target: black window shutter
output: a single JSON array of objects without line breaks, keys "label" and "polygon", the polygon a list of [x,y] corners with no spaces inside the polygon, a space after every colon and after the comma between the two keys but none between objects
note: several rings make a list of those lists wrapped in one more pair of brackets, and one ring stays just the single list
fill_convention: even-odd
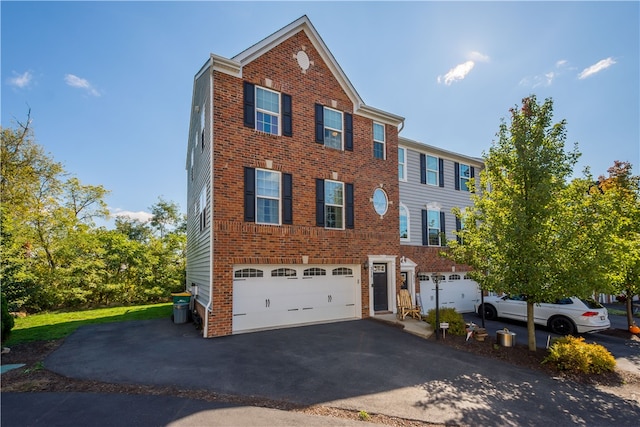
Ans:
[{"label": "black window shutter", "polygon": [[292,137],[292,100],[291,95],[283,94],[281,99],[282,105],[282,132],[283,136]]},{"label": "black window shutter", "polygon": [[344,112],[344,116],[345,138],[345,150],[353,151],[353,119],[352,114]]},{"label": "black window shutter", "polygon": [[287,173],[283,173],[283,207],[282,220],[283,224],[293,224],[293,216],[292,183],[292,175]]},{"label": "black window shutter", "polygon": [[420,181],[423,185],[427,183],[426,174],[426,155],[424,154],[420,154]]},{"label": "black window shutter", "polygon": [[429,245],[428,244],[428,211],[426,210],[422,210],[422,244],[425,246]]},{"label": "black window shutter", "polygon": [[315,139],[317,143],[324,143],[324,118],[323,120],[324,112],[324,107],[320,104],[315,104]]},{"label": "black window shutter", "polygon": [[470,176],[471,178],[475,178],[475,169],[474,167],[470,167]]},{"label": "black window shutter", "polygon": [[252,128],[255,128],[255,90],[254,85],[248,82],[244,82],[244,126]]},{"label": "black window shutter", "polygon": [[245,167],[244,172],[244,220],[248,222],[255,222],[255,203],[256,205],[255,196],[255,168]]},{"label": "black window shutter", "polygon": [[325,216],[324,212],[325,208],[324,199],[325,194],[324,193],[324,179],[316,179],[316,222],[317,226],[324,226],[325,222]]},{"label": "black window shutter", "polygon": [[439,176],[439,185],[440,187],[444,187],[444,162],[442,158],[439,158],[438,160]]},{"label": "black window shutter", "polygon": [[441,246],[444,246],[445,240],[446,242],[445,219],[445,214],[444,212],[440,212],[440,232],[441,234],[440,238],[441,242],[440,241]]},{"label": "black window shutter", "polygon": [[456,161],[454,165],[455,175],[455,190],[460,190],[460,169],[458,161],[457,163]]},{"label": "black window shutter", "polygon": [[354,184],[350,183],[346,183],[345,186],[346,198],[345,196],[346,202],[346,209],[345,216],[346,228],[350,229],[354,229]]},{"label": "black window shutter", "polygon": [[[460,218],[456,217],[456,231],[459,232],[462,230],[462,224]],[[460,236],[458,234],[456,237],[457,242],[460,244],[462,243],[462,240]]]}]

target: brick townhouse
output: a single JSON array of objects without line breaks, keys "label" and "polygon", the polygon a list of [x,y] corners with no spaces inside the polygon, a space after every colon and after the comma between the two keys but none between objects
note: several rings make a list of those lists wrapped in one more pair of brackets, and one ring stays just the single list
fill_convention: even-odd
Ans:
[{"label": "brick townhouse", "polygon": [[[400,208],[416,210],[421,204],[400,204],[403,181],[398,179],[400,153],[404,156],[405,168],[410,168],[416,153],[441,156],[448,166],[456,156],[406,139],[399,151],[398,133],[405,123],[402,117],[365,105],[307,17],[302,17],[230,59],[212,54],[194,78],[186,168],[188,210],[187,251],[187,289],[193,293],[194,308],[203,320],[203,336],[212,337],[269,328],[367,317],[395,310],[397,289],[408,282],[414,298],[420,291],[420,275],[428,268],[451,271],[451,264],[434,264],[433,253],[413,248],[414,230],[401,246],[398,231],[407,221]],[[440,193],[430,206],[443,212],[449,207]],[[407,186],[408,195],[417,190]]]}]

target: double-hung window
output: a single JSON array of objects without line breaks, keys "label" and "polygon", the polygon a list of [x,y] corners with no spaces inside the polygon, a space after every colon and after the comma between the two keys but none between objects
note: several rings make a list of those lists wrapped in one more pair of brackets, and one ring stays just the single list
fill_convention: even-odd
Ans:
[{"label": "double-hung window", "polygon": [[292,187],[292,175],[270,170],[245,167],[244,176],[244,213],[245,221],[272,225],[289,224],[293,224]]},{"label": "double-hung window", "polygon": [[274,135],[292,136],[292,103],[291,96],[286,94],[269,89],[257,86],[248,82],[244,82],[244,126],[269,134]]},{"label": "double-hung window", "polygon": [[337,229],[354,228],[354,199],[353,184],[330,180],[316,179],[316,221],[317,225],[332,229]]},{"label": "double-hung window", "polygon": [[343,134],[342,113],[325,107],[324,110],[324,145],[331,148],[342,150],[343,146],[342,138]]},{"label": "double-hung window", "polygon": [[346,112],[341,112],[324,106],[320,104],[315,104],[315,138],[316,142],[328,147],[340,150],[344,150],[353,151],[353,118],[351,114]]},{"label": "double-hung window", "polygon": [[398,151],[398,170],[399,180],[403,181],[407,181],[406,170],[406,149],[399,146]]},{"label": "double-hung window", "polygon": [[462,191],[470,191],[469,186],[469,182],[470,178],[474,178],[474,168],[469,165],[455,162],[455,189]]},{"label": "double-hung window", "polygon": [[383,159],[385,158],[385,129],[384,125],[377,123],[373,123],[373,150],[374,158]]},{"label": "double-hung window", "polygon": [[256,87],[256,130],[274,135],[279,135],[280,125],[280,94],[277,92],[259,87]]},{"label": "double-hung window", "polygon": [[400,239],[403,241],[409,241],[409,212],[406,206],[401,203],[399,209],[400,214],[399,223]]},{"label": "double-hung window", "polygon": [[420,173],[421,183],[442,187],[444,187],[444,172],[443,159],[421,153],[420,156]]},{"label": "double-hung window", "polygon": [[427,155],[427,184],[438,186],[438,181],[439,171],[438,158]]},{"label": "double-hung window", "polygon": [[278,172],[260,169],[256,169],[256,223],[280,225],[280,199],[281,195],[280,188],[280,173]]},{"label": "double-hung window", "polygon": [[422,210],[422,235],[423,245],[428,246],[443,246],[445,237],[445,219],[444,212],[437,210]]},{"label": "double-hung window", "polygon": [[325,227],[329,228],[344,229],[344,184],[340,182],[325,180]]}]

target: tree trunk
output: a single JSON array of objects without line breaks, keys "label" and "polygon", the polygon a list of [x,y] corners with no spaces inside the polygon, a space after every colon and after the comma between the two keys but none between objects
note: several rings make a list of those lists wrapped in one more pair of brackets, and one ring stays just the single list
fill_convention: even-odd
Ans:
[{"label": "tree trunk", "polygon": [[631,289],[626,289],[626,308],[627,324],[628,328],[632,326],[634,324],[633,313],[633,307],[632,303],[633,295]]},{"label": "tree trunk", "polygon": [[528,342],[528,346],[530,351],[536,351],[537,348],[536,345],[535,326],[534,321],[534,305],[531,301],[527,301],[527,322]]}]

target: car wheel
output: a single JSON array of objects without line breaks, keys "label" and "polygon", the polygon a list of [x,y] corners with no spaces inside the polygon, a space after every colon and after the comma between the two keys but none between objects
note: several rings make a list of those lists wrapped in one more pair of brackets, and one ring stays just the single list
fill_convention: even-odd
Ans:
[{"label": "car wheel", "polygon": [[548,325],[552,332],[561,335],[570,335],[575,333],[575,327],[573,323],[569,318],[562,316],[557,316],[551,318],[548,323]]},{"label": "car wheel", "polygon": [[482,304],[478,310],[478,315],[482,317],[482,310],[484,310],[484,318],[488,320],[492,320],[497,318],[497,310],[492,305],[486,304]]}]

